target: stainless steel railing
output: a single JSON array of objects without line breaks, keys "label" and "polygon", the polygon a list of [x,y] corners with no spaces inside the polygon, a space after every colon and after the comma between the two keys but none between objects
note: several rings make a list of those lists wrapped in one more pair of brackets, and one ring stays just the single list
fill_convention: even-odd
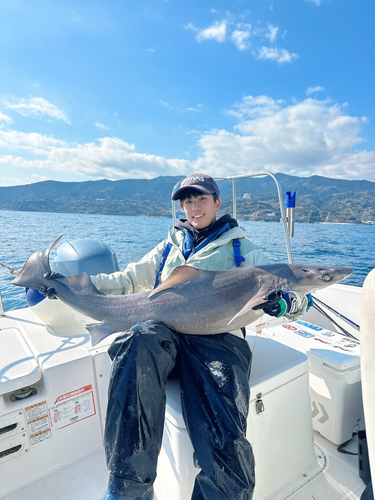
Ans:
[{"label": "stainless steel railing", "polygon": [[0,291],[0,318],[2,315],[3,317],[5,313],[4,312],[2,300],[1,293]]}]

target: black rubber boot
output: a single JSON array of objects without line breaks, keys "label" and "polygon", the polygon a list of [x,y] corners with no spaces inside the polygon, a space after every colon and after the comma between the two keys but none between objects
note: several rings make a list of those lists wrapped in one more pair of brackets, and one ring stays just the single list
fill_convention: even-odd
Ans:
[{"label": "black rubber boot", "polygon": [[112,493],[107,490],[102,500],[153,500],[154,497],[153,496],[133,497],[118,495]]},{"label": "black rubber boot", "polygon": [[362,494],[360,500],[374,500],[374,499],[372,483],[371,481],[367,484],[366,488]]}]

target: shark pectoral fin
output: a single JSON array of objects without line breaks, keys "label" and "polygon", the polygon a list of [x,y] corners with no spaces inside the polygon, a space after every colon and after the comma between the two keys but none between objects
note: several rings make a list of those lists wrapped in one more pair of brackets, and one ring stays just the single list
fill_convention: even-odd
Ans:
[{"label": "shark pectoral fin", "polygon": [[264,305],[269,301],[268,297],[268,293],[263,289],[261,289],[255,296],[251,298],[239,312],[229,321],[228,325],[232,323],[236,318],[242,316],[252,309],[254,310],[261,309],[262,305]]},{"label": "shark pectoral fin", "polygon": [[112,334],[116,332],[112,328],[105,324],[106,323],[100,322],[102,323],[95,323],[86,325],[86,329],[87,329],[89,333],[91,338],[91,342],[93,347],[103,340],[103,339]]},{"label": "shark pectoral fin", "polygon": [[180,266],[174,269],[170,275],[165,282],[160,285],[149,294],[148,298],[150,298],[154,295],[160,292],[171,288],[181,283],[193,280],[198,278],[205,274],[206,274],[211,272],[203,270],[187,265],[183,265],[185,266]]}]

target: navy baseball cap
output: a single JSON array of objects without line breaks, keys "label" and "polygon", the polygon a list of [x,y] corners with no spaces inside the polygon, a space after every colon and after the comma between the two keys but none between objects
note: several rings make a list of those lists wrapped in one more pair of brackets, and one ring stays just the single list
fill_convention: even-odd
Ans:
[{"label": "navy baseball cap", "polygon": [[198,173],[194,173],[181,181],[180,188],[172,195],[172,200],[179,200],[184,190],[191,188],[196,189],[204,193],[209,194],[215,194],[220,198],[220,191],[218,186],[214,179],[210,176],[206,174]]}]

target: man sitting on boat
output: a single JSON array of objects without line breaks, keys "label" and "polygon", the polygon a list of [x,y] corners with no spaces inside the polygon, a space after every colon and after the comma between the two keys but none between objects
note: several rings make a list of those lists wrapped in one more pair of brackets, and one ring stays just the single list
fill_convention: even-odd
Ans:
[{"label": "man sitting on boat", "polygon": [[[162,323],[146,321],[119,335],[107,351],[113,361],[109,390],[105,434],[105,448],[109,477],[108,489],[102,500],[150,500],[154,499],[153,486],[156,475],[157,461],[162,442],[165,411],[165,389],[168,378],[179,376],[184,419],[194,450],[195,465],[200,469],[195,481],[192,500],[252,500],[254,485],[254,459],[251,445],[246,439],[246,422],[249,404],[249,379],[251,363],[251,351],[242,331],[211,335],[186,335],[173,330]],[[182,181],[180,187],[173,195],[173,200],[179,200],[187,218],[178,221],[178,228],[136,264],[129,264],[125,271],[96,277],[95,284],[103,293],[118,294],[136,293],[152,289],[165,281],[175,267],[186,264],[206,270],[222,270],[268,264],[270,259],[255,245],[245,238],[245,231],[227,214],[216,220],[216,214],[221,205],[219,188],[213,178],[205,174],[195,173]],[[263,308],[266,313],[279,317],[285,315],[294,319],[305,312],[308,301],[304,294],[279,290]]]}]

